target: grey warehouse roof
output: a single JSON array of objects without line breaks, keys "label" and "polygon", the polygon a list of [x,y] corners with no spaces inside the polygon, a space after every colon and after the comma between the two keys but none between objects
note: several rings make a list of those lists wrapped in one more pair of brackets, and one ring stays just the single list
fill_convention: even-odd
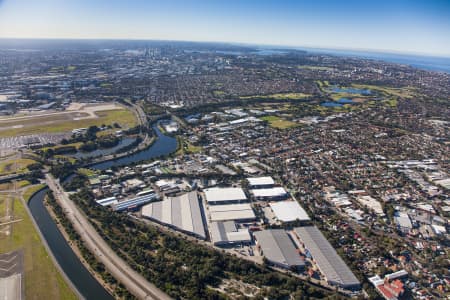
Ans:
[{"label": "grey warehouse roof", "polygon": [[295,228],[296,233],[305,246],[305,247],[310,253],[328,282],[344,287],[358,286],[361,284],[340,256],[336,252],[335,250],[316,226],[307,226]]},{"label": "grey warehouse roof", "polygon": [[212,240],[215,244],[219,244],[241,242],[247,242],[251,241],[251,237],[248,229],[242,229],[238,230],[234,221],[229,221],[225,222],[211,222],[210,227]]},{"label": "grey warehouse roof", "polygon": [[203,223],[201,211],[197,195],[197,192],[193,191],[176,197],[168,197],[162,201],[149,204],[142,208],[142,215],[151,219],[153,219],[161,223],[167,224],[186,232],[191,232],[204,239],[206,238],[205,229]]},{"label": "grey warehouse roof", "polygon": [[264,255],[269,261],[289,267],[294,266],[304,266],[304,260],[300,256],[292,241],[284,229],[273,229],[271,230],[266,230],[253,233],[255,237],[262,250]]}]

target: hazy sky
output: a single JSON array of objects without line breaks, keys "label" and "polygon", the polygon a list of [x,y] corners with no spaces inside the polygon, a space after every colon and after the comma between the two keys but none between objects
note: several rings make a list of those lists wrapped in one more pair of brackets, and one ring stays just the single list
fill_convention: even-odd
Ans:
[{"label": "hazy sky", "polygon": [[360,49],[389,50],[450,56],[450,0],[291,0],[202,0],[39,0],[0,0],[0,37],[39,38],[100,38],[111,39],[118,38],[238,42],[260,44]]}]

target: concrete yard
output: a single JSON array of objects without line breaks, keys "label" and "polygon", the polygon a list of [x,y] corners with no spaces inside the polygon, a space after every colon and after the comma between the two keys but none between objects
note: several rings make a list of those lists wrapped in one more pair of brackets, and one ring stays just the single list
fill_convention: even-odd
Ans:
[{"label": "concrete yard", "polygon": [[0,299],[5,300],[18,300],[23,299],[24,292],[24,288],[22,283],[23,273],[23,251],[19,250],[19,251],[10,252],[8,253],[0,254]]},{"label": "concrete yard", "polygon": [[8,277],[2,278],[0,278],[0,299],[5,300],[18,300],[22,299],[22,275],[20,274],[16,274]]}]

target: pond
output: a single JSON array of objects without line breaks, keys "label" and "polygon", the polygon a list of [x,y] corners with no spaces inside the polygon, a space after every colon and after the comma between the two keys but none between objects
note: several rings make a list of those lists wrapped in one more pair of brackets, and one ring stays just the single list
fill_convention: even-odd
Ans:
[{"label": "pond", "polygon": [[344,105],[336,102],[324,102],[320,104],[321,106],[326,107],[341,107]]},{"label": "pond", "polygon": [[372,91],[368,89],[347,88],[346,88],[334,87],[330,90],[337,93],[347,93],[354,94],[367,95],[371,95],[372,93]]}]

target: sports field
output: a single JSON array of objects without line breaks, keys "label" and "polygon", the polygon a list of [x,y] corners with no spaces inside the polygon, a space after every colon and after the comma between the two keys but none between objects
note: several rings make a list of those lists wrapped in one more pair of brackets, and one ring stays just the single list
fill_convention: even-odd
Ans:
[{"label": "sports field", "polygon": [[0,118],[0,137],[8,137],[20,135],[27,135],[47,133],[67,132],[77,128],[83,128],[95,125],[99,126],[104,125],[111,125],[116,122],[124,128],[129,128],[137,125],[137,121],[133,112],[120,105],[114,104],[106,104],[84,105],[79,103],[75,103],[66,110],[61,112],[53,111],[43,112],[35,113],[35,112],[24,115],[4,117]]},{"label": "sports field", "polygon": [[295,127],[300,126],[300,124],[287,120],[281,118],[277,116],[267,116],[260,118],[261,120],[268,121],[270,126],[274,128],[281,129],[286,129]]}]

